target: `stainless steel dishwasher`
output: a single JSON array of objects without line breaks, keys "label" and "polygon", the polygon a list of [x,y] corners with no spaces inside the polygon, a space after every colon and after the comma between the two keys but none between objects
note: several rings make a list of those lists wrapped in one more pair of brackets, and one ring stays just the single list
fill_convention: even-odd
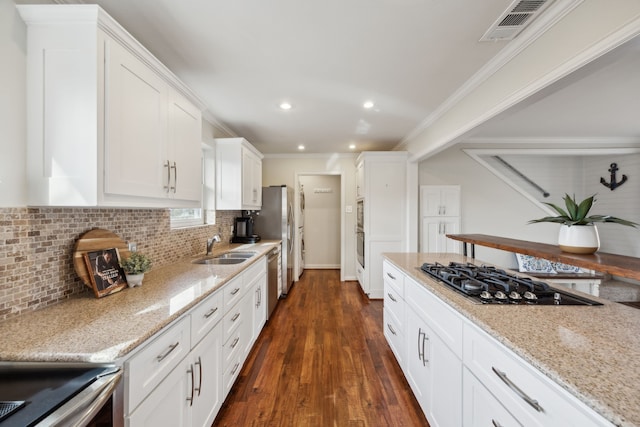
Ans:
[{"label": "stainless steel dishwasher", "polygon": [[269,319],[278,302],[278,270],[280,249],[277,247],[269,252],[268,257],[268,268],[267,272],[268,278],[267,297],[268,303],[268,307],[267,319]]}]

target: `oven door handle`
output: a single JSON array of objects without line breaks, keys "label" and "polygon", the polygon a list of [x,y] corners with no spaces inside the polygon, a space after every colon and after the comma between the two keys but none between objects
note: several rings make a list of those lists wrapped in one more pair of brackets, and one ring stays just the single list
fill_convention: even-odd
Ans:
[{"label": "oven door handle", "polygon": [[99,375],[96,380],[84,389],[74,397],[39,423],[37,427],[46,426],[65,426],[69,425],[80,426],[86,426],[91,420],[100,410],[112,395],[122,376],[121,368],[115,367],[113,369],[104,373]]}]

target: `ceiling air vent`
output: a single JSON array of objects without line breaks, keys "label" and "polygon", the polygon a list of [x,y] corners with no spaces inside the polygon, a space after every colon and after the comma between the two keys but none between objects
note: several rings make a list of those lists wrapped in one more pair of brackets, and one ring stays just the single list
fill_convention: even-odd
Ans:
[{"label": "ceiling air vent", "polygon": [[515,0],[506,10],[493,24],[489,29],[482,37],[479,41],[488,41],[511,40],[514,38],[542,12],[553,0]]}]

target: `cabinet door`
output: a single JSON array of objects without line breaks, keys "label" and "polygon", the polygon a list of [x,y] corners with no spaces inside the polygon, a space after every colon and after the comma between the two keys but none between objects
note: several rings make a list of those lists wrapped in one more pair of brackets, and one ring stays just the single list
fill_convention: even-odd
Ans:
[{"label": "cabinet door", "polygon": [[161,78],[119,44],[113,41],[107,41],[105,48],[105,127],[104,192],[111,194],[150,197],[165,197],[168,189],[169,160],[166,155],[167,113],[167,85]]},{"label": "cabinet door", "polygon": [[192,423],[193,427],[210,427],[223,402],[222,389],[222,324],[220,321],[217,325],[192,352],[191,364],[193,364],[195,384],[194,386],[195,394],[193,406]]},{"label": "cabinet door", "polygon": [[253,343],[257,339],[266,322],[267,312],[267,276],[263,275],[259,280],[253,293],[254,297],[254,302],[253,306],[254,312],[254,316],[253,323],[254,321],[253,336]]},{"label": "cabinet door", "polygon": [[421,211],[421,216],[428,216],[432,217],[441,215],[442,210],[441,197],[441,192],[439,186],[422,186],[420,195]]},{"label": "cabinet door", "polygon": [[169,194],[172,198],[200,202],[202,195],[202,171],[201,128],[201,113],[195,106],[179,94],[174,92],[169,106],[169,149],[168,158],[170,162],[171,173],[170,190]]},{"label": "cabinet door", "polygon": [[446,216],[460,216],[460,189],[456,186],[444,186],[441,191],[441,199],[442,211],[441,215]]},{"label": "cabinet door", "polygon": [[423,217],[421,227],[421,244],[420,248],[421,252],[441,253],[443,252],[460,253],[460,246],[459,242],[447,238],[446,234],[457,234],[459,231],[459,218],[455,217],[451,218],[447,217]]},{"label": "cabinet door", "polygon": [[192,413],[189,400],[193,394],[192,381],[194,372],[190,363],[185,360],[175,368],[143,402],[125,421],[127,427],[152,426],[190,426]]},{"label": "cabinet door", "polygon": [[243,147],[242,152],[242,203],[245,208],[261,206],[261,161],[256,155],[249,150]]},{"label": "cabinet door", "polygon": [[416,397],[431,426],[436,427],[461,426],[462,410],[462,363],[456,356],[413,309],[407,309],[407,334],[405,338],[407,343],[407,349],[405,366],[407,379]]},{"label": "cabinet door", "polygon": [[522,426],[500,403],[482,384],[469,370],[465,368],[463,373],[464,379],[463,383],[464,385],[463,398],[465,410],[463,415],[465,427],[485,427],[490,426],[513,427]]},{"label": "cabinet door", "polygon": [[356,197],[359,198],[365,197],[364,196],[365,185],[364,180],[365,182],[364,173],[364,164],[365,163],[361,162],[357,165],[356,174]]}]

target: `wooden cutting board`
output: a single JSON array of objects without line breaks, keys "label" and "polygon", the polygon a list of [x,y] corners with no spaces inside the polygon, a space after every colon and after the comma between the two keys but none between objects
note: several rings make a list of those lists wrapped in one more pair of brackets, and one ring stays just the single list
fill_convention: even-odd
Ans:
[{"label": "wooden cutting board", "polygon": [[128,249],[128,244],[117,235],[109,230],[95,228],[81,235],[75,244],[73,254],[73,260],[75,271],[88,288],[92,288],[88,271],[84,259],[84,253],[94,251],[113,248],[117,248],[121,259],[127,258],[131,252]]}]

